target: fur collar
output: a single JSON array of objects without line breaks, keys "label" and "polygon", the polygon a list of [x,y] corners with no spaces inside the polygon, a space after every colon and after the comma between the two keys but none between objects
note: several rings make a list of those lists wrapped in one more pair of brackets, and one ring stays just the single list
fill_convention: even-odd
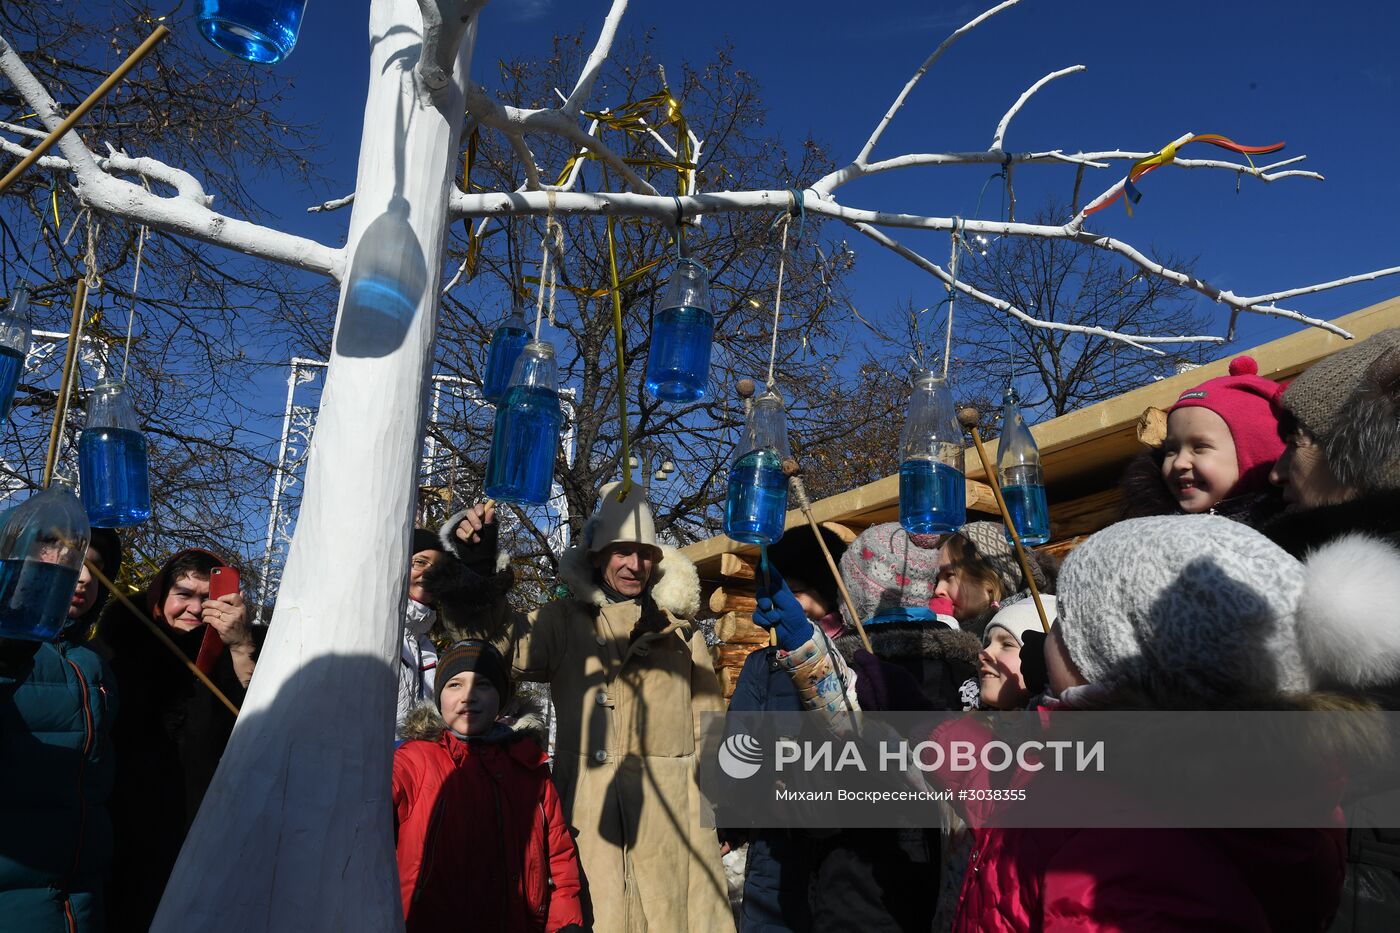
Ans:
[{"label": "fur collar", "polygon": [[[647,593],[658,608],[682,619],[693,619],[700,607],[700,588],[698,574],[693,563],[674,548],[660,545],[661,559],[656,563]],[[591,606],[602,607],[608,605],[607,596],[594,580],[594,569],[582,547],[574,546],[567,549],[561,558],[559,576],[577,600]]]},{"label": "fur collar", "polygon": [[1330,541],[1352,532],[1359,532],[1400,545],[1400,491],[1382,491],[1365,495],[1341,504],[1289,510],[1261,529],[1264,534],[1295,557],[1302,559],[1309,552]]},{"label": "fur collar", "polygon": [[[531,704],[522,704],[516,717],[506,730],[490,733],[478,740],[492,744],[505,744],[527,738],[534,740],[541,748],[547,747],[548,731],[538,709]],[[438,708],[430,701],[424,701],[409,711],[399,732],[399,737],[406,741],[418,740],[437,741],[447,728]]]},{"label": "fur collar", "polygon": [[[915,659],[961,661],[975,666],[981,647],[979,639],[970,633],[951,629],[939,623],[887,623],[867,627],[866,631],[876,656],[883,659]],[[853,657],[855,652],[863,647],[858,634],[852,631],[842,634],[834,643],[845,658]]]}]

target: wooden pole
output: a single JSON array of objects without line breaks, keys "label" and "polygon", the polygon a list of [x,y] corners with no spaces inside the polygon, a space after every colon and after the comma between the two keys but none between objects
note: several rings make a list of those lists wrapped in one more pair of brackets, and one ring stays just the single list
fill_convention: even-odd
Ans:
[{"label": "wooden pole", "polygon": [[171,31],[161,24],[115,70],[46,137],[0,181],[0,195],[4,192],[37,161],[94,106],[104,98],[125,76],[139,62]]},{"label": "wooden pole", "polygon": [[1027,586],[1030,591],[1044,631],[1048,634],[1051,627],[1030,567],[1029,560],[1003,497],[994,467],[987,454],[977,427],[980,420],[980,412],[975,407],[967,406],[958,411],[959,421],[972,437],[1003,520],[1012,540]]},{"label": "wooden pole", "polygon": [[67,409],[71,382],[78,349],[78,333],[86,304],[87,290],[87,278],[79,278],[74,295],[70,327],[61,379],[56,400],[56,409],[51,427],[42,481],[42,488],[48,488],[52,479]]},{"label": "wooden pole", "polygon": [[874,656],[875,653],[859,615],[855,609],[851,598],[842,577],[811,510],[811,503],[800,475],[800,466],[796,460],[788,459],[783,462],[783,471],[788,476],[790,485],[798,499],[799,506],[810,526],[837,586],[844,603],[853,621],[864,648]]}]

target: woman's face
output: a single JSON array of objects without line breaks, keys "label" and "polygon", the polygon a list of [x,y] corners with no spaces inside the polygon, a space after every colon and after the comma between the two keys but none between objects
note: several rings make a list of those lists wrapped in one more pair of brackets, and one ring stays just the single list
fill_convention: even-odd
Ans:
[{"label": "woman's face", "polygon": [[1344,502],[1354,497],[1355,491],[1338,480],[1332,471],[1322,447],[1306,430],[1299,426],[1287,440],[1285,449],[1271,470],[1269,478],[1272,483],[1282,488],[1282,495],[1286,502],[1303,507],[1313,507]]},{"label": "woman's face", "polygon": [[955,563],[947,544],[939,549],[940,568],[934,596],[949,599],[954,605],[954,617],[960,622],[975,618],[992,605],[991,593],[985,587],[969,579]]},{"label": "woman's face", "polygon": [[978,655],[979,664],[978,675],[980,691],[980,705],[987,709],[1010,710],[1023,709],[1031,697],[1021,672],[1021,644],[1004,628],[997,626],[991,630],[990,640]]}]

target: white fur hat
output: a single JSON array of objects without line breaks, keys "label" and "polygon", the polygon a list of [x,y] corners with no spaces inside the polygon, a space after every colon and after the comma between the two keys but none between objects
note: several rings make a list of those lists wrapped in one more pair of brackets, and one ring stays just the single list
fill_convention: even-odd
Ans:
[{"label": "white fur hat", "polygon": [[657,549],[653,516],[646,499],[645,487],[635,483],[621,502],[618,496],[622,486],[621,482],[611,482],[602,487],[597,508],[585,525],[583,535],[586,554],[592,555],[613,544],[624,543],[637,543]]}]

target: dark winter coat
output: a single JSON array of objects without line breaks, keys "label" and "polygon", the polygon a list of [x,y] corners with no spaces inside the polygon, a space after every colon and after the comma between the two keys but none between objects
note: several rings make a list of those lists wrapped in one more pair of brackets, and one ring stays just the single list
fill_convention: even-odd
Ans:
[{"label": "dark winter coat", "polygon": [[[215,771],[234,724],[234,715],[136,618],[119,603],[113,603],[103,615],[98,636],[109,653],[124,711],[113,732],[118,765],[111,806],[115,835],[115,861],[108,905],[109,926],[114,930],[144,930],[149,926],[181,847]],[[208,676],[235,705],[241,705],[247,692],[236,676],[230,654],[223,650],[214,662]],[[187,633],[157,622],[191,662],[198,658],[205,628]],[[167,568],[187,551],[171,556],[144,595],[132,598],[135,605],[151,608],[166,589]]]},{"label": "dark winter coat", "polygon": [[111,863],[112,829],[106,806],[114,778],[110,734],[116,706],[111,670],[92,649],[65,636],[56,641],[43,643],[0,640],[0,930],[33,933],[103,930],[103,885]]},{"label": "dark winter coat", "polygon": [[[1400,929],[1400,829],[1350,829],[1346,836],[1347,878],[1339,914],[1332,931],[1390,931]],[[1319,547],[1346,534],[1361,533],[1400,547],[1400,491],[1383,491],[1367,494],[1342,504],[1289,510],[1261,529],[1273,541],[1298,559]],[[1400,710],[1400,683],[1368,693],[1367,698],[1390,710]],[[1400,609],[1394,619],[1378,620],[1378,624],[1400,625]]]},{"label": "dark winter coat", "polygon": [[[106,662],[83,639],[108,596],[103,588],[87,614],[66,624],[57,641],[39,642],[0,639],[0,930],[36,933],[103,930],[103,891],[111,865],[112,829],[107,806],[113,780],[112,725],[118,709],[114,678]],[[105,571],[114,578],[120,570],[121,548],[116,533],[107,529],[94,529],[92,547],[102,554]]]},{"label": "dark winter coat", "polygon": [[396,848],[407,933],[425,933],[464,929],[518,933],[559,930],[583,923],[578,857],[544,753],[527,731],[539,723],[534,717],[521,718],[515,729],[499,724],[483,737],[462,740],[449,731],[435,708],[425,705],[414,709],[402,730],[407,740],[394,754],[392,791],[396,829]]},{"label": "dark winter coat", "polygon": [[[1168,490],[1161,474],[1164,451],[1159,447],[1142,452],[1128,462],[1120,482],[1124,502],[1120,520],[1150,516],[1183,514],[1175,499]],[[1260,530],[1283,511],[1285,503],[1278,488],[1270,486],[1262,490],[1225,498],[1209,511]]]},{"label": "dark winter coat", "polygon": [[[898,667],[912,676],[927,699],[924,706],[889,705],[890,700],[861,692],[876,689],[876,683],[885,683],[869,675],[857,678],[856,686],[862,710],[938,709],[960,711],[968,707],[976,696],[978,654],[981,649],[980,639],[969,632],[957,630],[939,621],[892,621],[873,624],[867,621],[866,630],[876,657],[882,662]],[[844,657],[854,659],[863,646],[856,633],[850,631],[835,642]]]}]

